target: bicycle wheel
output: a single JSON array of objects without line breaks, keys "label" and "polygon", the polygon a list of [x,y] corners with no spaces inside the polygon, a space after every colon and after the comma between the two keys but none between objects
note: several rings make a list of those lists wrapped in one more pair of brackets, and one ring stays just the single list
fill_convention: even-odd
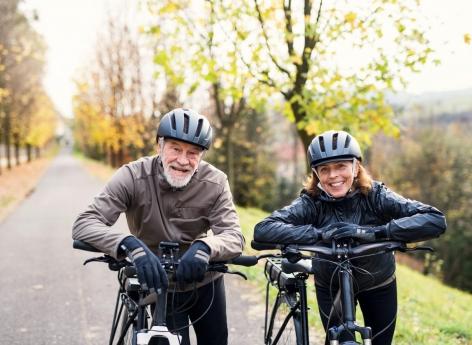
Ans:
[{"label": "bicycle wheel", "polygon": [[111,339],[110,344],[115,345],[134,345],[133,340],[133,335],[135,328],[136,330],[135,312],[129,309],[129,305],[125,302],[128,297],[125,295],[123,295],[122,300],[119,305],[115,319],[113,323],[113,327],[111,335]]},{"label": "bicycle wheel", "polygon": [[265,336],[265,345],[303,345],[302,338],[302,328],[300,311],[296,307],[298,303],[296,293],[287,293],[283,291],[279,291],[272,303],[271,308],[271,312],[268,316],[268,323]]}]

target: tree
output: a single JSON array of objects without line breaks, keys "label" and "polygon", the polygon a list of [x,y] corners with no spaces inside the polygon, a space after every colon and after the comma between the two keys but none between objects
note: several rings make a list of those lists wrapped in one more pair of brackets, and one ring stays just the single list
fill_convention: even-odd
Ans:
[{"label": "tree", "polygon": [[106,156],[108,163],[115,167],[125,163],[138,155],[149,153],[149,145],[153,145],[154,141],[149,141],[149,121],[155,116],[157,103],[155,87],[151,79],[147,77],[148,71],[143,70],[143,48],[136,35],[128,25],[123,23],[117,18],[109,17],[106,35],[100,38],[96,53],[96,60],[84,75],[82,79],[77,81],[77,92],[74,98],[75,126],[75,137],[79,146],[89,155],[95,158],[102,158]]},{"label": "tree", "polygon": [[[422,26],[418,19],[417,2],[412,0],[374,0],[358,2],[344,0],[327,2],[310,0],[298,1],[287,0],[279,1],[244,0],[236,2],[230,1],[209,1],[215,6],[219,28],[232,43],[225,46],[228,51],[236,54],[246,68],[245,73],[245,83],[257,82],[259,86],[257,93],[261,99],[265,95],[281,94],[285,102],[282,109],[287,118],[296,123],[299,135],[306,148],[315,134],[330,128],[347,129],[364,143],[370,141],[370,133],[381,131],[394,135],[399,133],[392,123],[393,113],[385,98],[385,92],[402,86],[405,82],[404,77],[406,72],[419,70],[420,66],[430,59],[432,51]],[[168,10],[177,10],[178,4]]]},{"label": "tree", "polygon": [[[0,121],[2,125],[3,133],[0,133],[6,150],[7,168],[11,168],[11,156],[10,147],[13,141],[17,164],[19,164],[19,150],[20,146],[33,144],[44,145],[53,137],[55,122],[41,117],[34,118],[36,112],[44,112],[47,106],[47,112],[51,113],[54,111],[52,103],[47,101],[41,84],[44,62],[45,45],[43,39],[32,27],[28,18],[18,10],[18,0],[7,0],[1,2],[0,9]],[[44,140],[30,142],[28,138],[34,129],[33,127],[45,129],[46,138],[43,134]],[[32,122],[33,119],[40,122]]]},{"label": "tree", "polygon": [[375,176],[380,176],[395,190],[407,197],[419,200],[435,206],[440,210],[445,213],[448,227],[446,233],[437,240],[433,240],[429,243],[435,248],[436,252],[426,263],[425,273],[434,273],[439,267],[441,276],[446,283],[468,291],[472,291],[472,251],[470,245],[472,241],[472,213],[470,205],[472,198],[472,155],[469,148],[472,143],[469,133],[471,129],[470,122],[457,122],[450,124],[442,124],[438,121],[423,119],[421,125],[408,122],[408,130],[399,142],[390,142],[386,140],[376,141],[373,147],[371,166],[376,168]]},{"label": "tree", "polygon": [[220,161],[223,169],[227,174],[230,184],[233,189],[236,176],[236,129],[248,114],[260,111],[260,100],[251,91],[251,83],[246,82],[248,76],[235,51],[227,49],[227,38],[220,28],[221,23],[217,21],[222,9],[217,2],[212,1],[192,3],[199,8],[190,15],[187,1],[149,1],[149,11],[157,17],[157,24],[149,28],[148,32],[158,41],[154,60],[170,83],[181,88],[184,96],[201,95],[205,93],[210,99],[206,108],[213,119],[212,123],[216,128],[218,139],[223,141],[221,147],[225,149],[224,159]]}]

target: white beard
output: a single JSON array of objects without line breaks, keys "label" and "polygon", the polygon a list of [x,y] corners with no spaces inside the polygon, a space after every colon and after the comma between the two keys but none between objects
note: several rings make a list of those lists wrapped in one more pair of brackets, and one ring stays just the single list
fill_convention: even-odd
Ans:
[{"label": "white beard", "polygon": [[196,168],[191,171],[189,171],[187,175],[180,177],[173,176],[172,170],[169,165],[168,165],[163,162],[163,164],[164,176],[166,180],[172,187],[177,188],[182,188],[186,186],[190,181],[196,170]]}]

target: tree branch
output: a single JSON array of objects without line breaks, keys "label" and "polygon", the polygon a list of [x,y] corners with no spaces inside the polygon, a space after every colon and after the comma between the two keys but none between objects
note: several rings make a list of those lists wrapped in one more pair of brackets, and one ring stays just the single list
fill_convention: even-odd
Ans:
[{"label": "tree branch", "polygon": [[261,26],[262,31],[264,38],[265,44],[268,51],[269,56],[274,64],[280,71],[284,73],[291,79],[291,75],[290,72],[278,63],[273,54],[269,43],[269,39],[265,29],[265,25],[257,0],[254,0],[255,7],[257,12],[259,22]]}]

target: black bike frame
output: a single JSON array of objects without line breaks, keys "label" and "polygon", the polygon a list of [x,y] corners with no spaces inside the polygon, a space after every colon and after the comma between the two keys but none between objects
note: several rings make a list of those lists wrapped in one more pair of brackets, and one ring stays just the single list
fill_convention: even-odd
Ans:
[{"label": "black bike frame", "polygon": [[[273,263],[268,274],[268,282],[266,288],[266,312],[264,333],[265,335],[265,344],[270,345],[277,345],[289,321],[293,318],[298,345],[309,345],[308,310],[306,287],[306,281],[309,275],[305,273],[295,273],[293,277],[287,278],[289,276],[281,269],[283,268]],[[287,304],[290,308],[290,312],[285,317],[273,341],[272,340],[272,333],[274,326],[275,319],[279,306],[283,303]],[[269,293],[269,288],[273,282],[277,287],[278,291],[269,320],[268,319]],[[265,265],[269,265],[269,260]],[[276,270],[279,272],[274,272]]]}]

